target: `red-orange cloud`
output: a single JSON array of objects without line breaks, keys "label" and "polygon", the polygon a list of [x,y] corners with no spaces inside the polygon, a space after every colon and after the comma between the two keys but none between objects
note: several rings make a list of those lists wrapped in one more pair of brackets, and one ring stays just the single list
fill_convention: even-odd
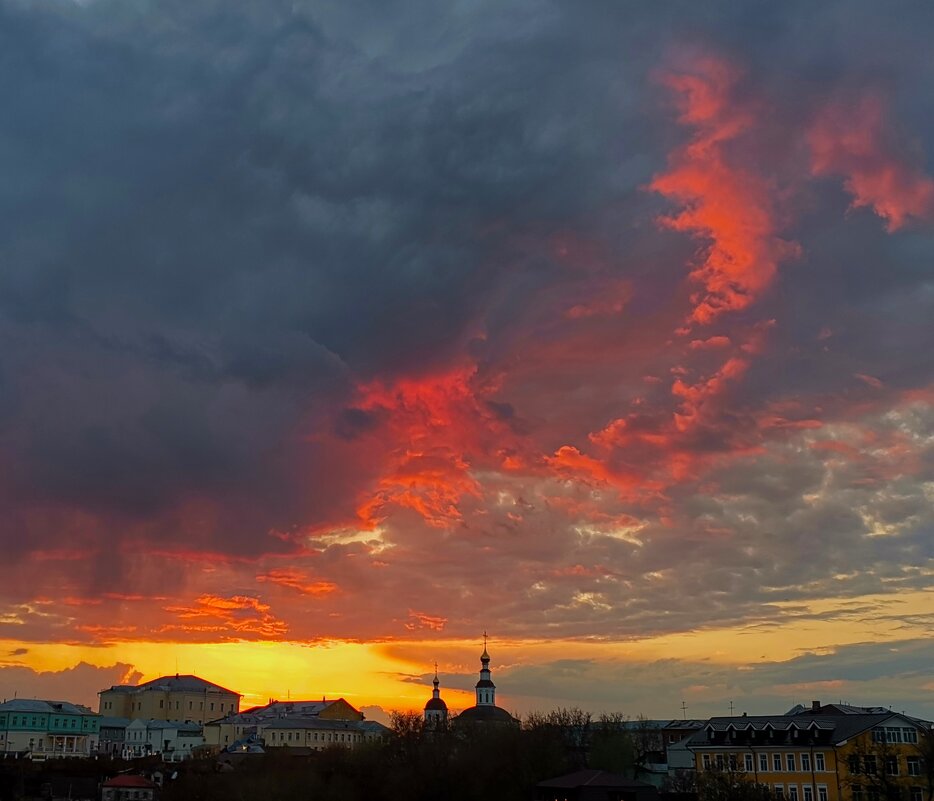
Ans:
[{"label": "red-orange cloud", "polygon": [[375,489],[358,508],[358,515],[368,525],[376,525],[385,516],[387,507],[394,505],[414,510],[432,526],[445,527],[461,519],[460,503],[463,496],[481,497],[481,485],[470,471],[478,460],[500,468],[509,457],[510,431],[495,410],[482,399],[489,388],[479,386],[473,366],[416,379],[404,378],[390,384],[376,382],[360,387],[359,409],[385,417],[389,458]]},{"label": "red-orange cloud", "polygon": [[843,176],[845,189],[853,196],[852,207],[869,207],[886,222],[887,231],[894,232],[913,220],[934,221],[934,182],[920,167],[921,155],[910,150],[891,129],[886,101],[877,94],[866,94],[853,103],[834,102],[822,109],[808,131],[808,141],[812,154],[811,170],[815,176],[836,175]]},{"label": "red-orange cloud", "polygon": [[743,309],[755,301],[774,279],[779,261],[797,253],[797,246],[780,238],[772,200],[773,188],[763,175],[732,163],[726,146],[753,127],[753,114],[733,97],[741,74],[731,63],[709,55],[696,58],[686,69],[662,73],[659,81],[673,92],[680,111],[679,122],[694,129],[694,137],[670,155],[668,170],[654,178],[648,187],[681,205],[681,212],[661,218],[661,225],[709,241],[697,266],[691,271],[691,279],[704,288],[692,298],[694,306],[689,319],[705,325],[724,312]]}]

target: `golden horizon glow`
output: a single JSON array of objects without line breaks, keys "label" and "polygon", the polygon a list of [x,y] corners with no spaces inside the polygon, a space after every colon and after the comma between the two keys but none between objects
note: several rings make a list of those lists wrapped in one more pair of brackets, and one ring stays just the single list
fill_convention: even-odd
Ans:
[{"label": "golden horizon glow", "polygon": [[[420,710],[431,693],[430,675],[437,660],[440,674],[471,676],[479,669],[480,640],[448,638],[428,640],[387,640],[369,643],[342,641],[307,643],[288,641],[244,641],[211,643],[129,641],[102,645],[27,643],[9,639],[0,642],[9,655],[26,648],[26,652],[7,659],[5,666],[22,666],[38,672],[62,672],[82,662],[102,669],[122,662],[141,674],[140,683],[177,672],[195,674],[242,694],[241,708],[264,704],[270,699],[344,697],[355,706],[407,711]],[[616,664],[648,664],[662,660],[742,668],[751,664],[784,662],[806,653],[828,653],[839,647],[871,641],[892,641],[927,636],[922,622],[906,622],[888,631],[879,631],[877,617],[867,621],[858,611],[869,604],[899,616],[923,615],[931,609],[934,591],[919,591],[897,595],[871,595],[848,600],[782,604],[794,615],[785,622],[718,628],[621,641],[579,640],[490,640],[493,665],[503,700],[536,697],[523,694],[523,687],[508,684],[511,669],[547,664],[574,657]],[[442,683],[443,696],[453,711],[473,704],[473,692]],[[689,685],[684,688],[687,696],[699,689]],[[807,689],[799,685],[783,685],[784,689]]]}]

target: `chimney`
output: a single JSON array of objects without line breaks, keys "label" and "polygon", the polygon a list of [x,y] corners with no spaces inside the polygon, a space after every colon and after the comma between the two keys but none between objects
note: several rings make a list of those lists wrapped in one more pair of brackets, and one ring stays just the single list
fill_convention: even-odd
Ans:
[{"label": "chimney", "polygon": [[816,712],[820,709],[821,705],[820,701],[816,700],[813,700],[811,706],[811,710],[812,712]]}]

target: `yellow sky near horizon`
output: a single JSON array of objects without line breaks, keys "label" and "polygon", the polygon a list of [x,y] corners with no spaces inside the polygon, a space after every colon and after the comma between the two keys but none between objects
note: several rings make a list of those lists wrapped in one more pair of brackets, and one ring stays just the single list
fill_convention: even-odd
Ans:
[{"label": "yellow sky near horizon", "polygon": [[[103,645],[24,643],[9,639],[0,642],[9,655],[5,666],[18,665],[37,671],[59,672],[82,662],[101,668],[124,662],[142,674],[142,681],[177,672],[195,674],[243,693],[242,707],[266,703],[270,698],[342,696],[357,706],[379,706],[385,709],[421,709],[431,690],[424,678],[438,661],[440,673],[470,675],[476,672],[481,641],[454,639],[380,641],[369,643],[335,641],[316,643],[253,641],[210,643],[129,641]],[[867,596],[843,602],[813,602],[807,605],[788,604],[795,609],[783,623],[765,626],[748,625],[658,636],[629,641],[568,640],[556,641],[528,640],[507,642],[493,638],[490,645],[494,669],[507,674],[515,667],[541,665],[567,658],[572,652],[575,658],[614,663],[648,663],[671,659],[687,663],[740,667],[761,662],[783,662],[805,653],[825,653],[853,643],[905,640],[928,635],[923,619],[912,622],[912,616],[929,615],[934,607],[934,592],[919,591],[891,596]],[[444,696],[453,710],[472,705],[472,693],[445,686]],[[900,621],[886,630],[879,627],[880,612]],[[523,696],[523,688],[500,682],[509,697]],[[875,609],[871,618],[863,615],[867,606]]]}]

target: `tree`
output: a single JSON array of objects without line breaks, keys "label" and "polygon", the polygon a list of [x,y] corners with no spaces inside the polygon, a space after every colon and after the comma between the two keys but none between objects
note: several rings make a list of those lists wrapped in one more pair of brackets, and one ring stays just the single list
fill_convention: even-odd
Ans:
[{"label": "tree", "polygon": [[589,763],[590,767],[635,777],[636,751],[633,737],[627,728],[628,718],[618,713],[607,714],[603,713],[594,727]]},{"label": "tree", "polygon": [[715,768],[702,771],[697,777],[697,792],[699,801],[772,801],[771,791],[768,786],[755,782],[744,771],[736,769],[719,769]]}]

